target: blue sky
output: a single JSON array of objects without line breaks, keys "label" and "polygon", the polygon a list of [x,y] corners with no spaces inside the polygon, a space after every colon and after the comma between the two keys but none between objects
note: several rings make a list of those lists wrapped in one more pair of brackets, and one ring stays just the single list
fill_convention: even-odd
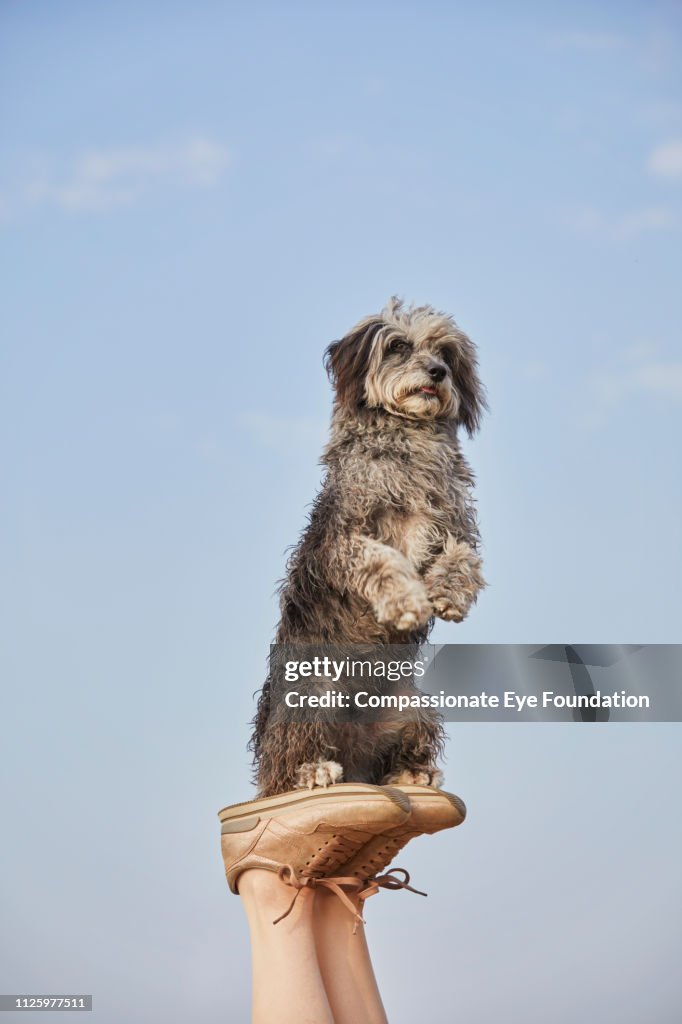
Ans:
[{"label": "blue sky", "polygon": [[[680,5],[661,3],[541,4],[425,4],[27,3],[0,7],[2,142],[0,213],[5,291],[0,396],[5,502],[2,509],[6,813],[14,826],[3,856],[10,924],[3,989],[72,987],[95,992],[101,1022],[121,1020],[121,983],[137,998],[131,1021],[158,1020],[160,991],[165,1021],[183,1020],[194,997],[208,1022],[245,1012],[245,928],[216,863],[216,809],[248,795],[247,727],[276,617],[274,589],[319,481],[331,397],[320,359],[326,344],[394,293],[446,309],[478,344],[492,412],[466,448],[476,472],[488,590],[463,626],[438,624],[435,642],[672,643],[679,641],[681,364],[679,289],[682,169]],[[679,886],[680,818],[672,781],[679,767],[679,733],[674,726],[609,727],[591,735],[565,726],[452,727],[447,782],[470,803],[473,815],[459,836],[416,845],[408,865],[437,896],[428,911],[382,896],[372,907],[373,947],[393,1021],[412,1020],[421,997],[398,972],[393,933],[409,919],[426,951],[426,934],[439,935],[436,951],[414,953],[416,971],[460,965],[458,1005],[469,1022],[497,1021],[531,951],[538,989],[523,1019],[573,1021],[580,1005],[570,980],[584,971],[596,1019],[639,1022],[645,993],[655,992],[662,1023],[675,1005],[666,966],[680,961],[672,895]],[[564,879],[585,862],[595,868],[577,898]],[[446,982],[441,981],[432,1020],[451,1020]],[[627,817],[636,802],[649,807],[645,828],[632,834]],[[621,976],[623,962],[640,964],[641,975]]]}]

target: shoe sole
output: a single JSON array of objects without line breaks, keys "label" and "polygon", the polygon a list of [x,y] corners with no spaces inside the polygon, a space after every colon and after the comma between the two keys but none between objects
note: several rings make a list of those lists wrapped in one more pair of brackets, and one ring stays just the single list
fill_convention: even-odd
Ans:
[{"label": "shoe sole", "polygon": [[386,834],[369,841],[365,848],[349,860],[344,867],[344,871],[353,876],[368,879],[387,868],[400,851],[393,844],[404,846],[413,839],[425,835],[431,835],[462,824],[466,816],[466,806],[459,796],[432,787],[409,784],[395,784],[390,787],[414,801],[414,808],[423,808],[425,804],[448,803],[455,812],[455,820],[447,824],[441,824],[435,828],[416,827],[408,820],[392,829],[387,830]]},{"label": "shoe sole", "polygon": [[442,790],[432,788],[434,787],[406,784],[404,785],[396,784],[389,787],[405,795],[409,801],[410,796],[419,797],[422,802],[424,799],[441,800],[444,798],[449,802],[459,815],[460,819],[456,824],[460,824],[465,820],[467,813],[466,805],[462,799],[456,795]]},{"label": "shoe sole", "polygon": [[241,818],[250,818],[256,815],[262,817],[270,817],[282,811],[300,807],[309,803],[325,803],[356,796],[368,797],[373,796],[379,799],[388,799],[408,814],[410,810],[409,797],[400,787],[380,786],[357,783],[338,783],[327,787],[310,790],[297,790],[274,796],[229,805],[219,811],[218,816],[222,824],[233,823]]}]

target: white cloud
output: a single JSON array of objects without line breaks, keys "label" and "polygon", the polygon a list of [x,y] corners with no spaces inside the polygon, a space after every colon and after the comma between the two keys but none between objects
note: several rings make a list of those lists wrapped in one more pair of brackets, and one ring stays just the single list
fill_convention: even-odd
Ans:
[{"label": "white cloud", "polygon": [[678,180],[682,179],[682,139],[671,140],[656,147],[651,154],[648,160],[648,168],[651,173],[658,177]]},{"label": "white cloud", "polygon": [[631,396],[638,394],[646,394],[670,397],[675,400],[682,400],[682,363],[659,363],[641,365],[631,369],[616,369],[609,373],[602,373],[594,376],[593,383],[601,393],[602,397],[610,405],[618,403]]},{"label": "white cloud", "polygon": [[[590,377],[588,383],[593,398],[587,418],[588,426],[597,426],[616,408],[632,399],[643,397],[657,398],[665,402],[682,403],[682,362],[667,362],[653,358],[653,348],[650,344],[624,350],[622,359],[608,370],[601,370]],[[648,357],[647,361],[638,362],[638,356],[644,359]]]},{"label": "white cloud", "polygon": [[645,232],[671,228],[675,223],[675,216],[673,212],[665,208],[651,207],[630,212],[614,219],[611,226],[614,237],[619,238],[627,238]]},{"label": "white cloud", "polygon": [[624,361],[630,364],[642,364],[656,359],[658,352],[656,345],[649,341],[630,345],[622,351],[622,357]]},{"label": "white cloud", "polygon": [[640,367],[634,373],[629,383],[631,390],[666,396],[678,401],[682,401],[682,363],[672,364],[657,363]]},{"label": "white cloud", "polygon": [[570,218],[569,222],[573,230],[586,234],[600,236],[612,241],[624,241],[643,233],[670,229],[676,226],[677,218],[672,211],[664,207],[648,207],[639,210],[635,210],[614,216],[609,216],[594,208],[586,208]]},{"label": "white cloud", "polygon": [[163,186],[188,187],[210,187],[220,182],[231,157],[223,145],[201,138],[197,138],[180,145],[148,147],[124,147],[85,152],[72,163],[71,167],[61,174],[48,167],[30,177],[27,184],[12,198],[5,199],[7,210],[29,205],[54,205],[71,212],[104,210],[114,206],[131,203],[152,190]]}]

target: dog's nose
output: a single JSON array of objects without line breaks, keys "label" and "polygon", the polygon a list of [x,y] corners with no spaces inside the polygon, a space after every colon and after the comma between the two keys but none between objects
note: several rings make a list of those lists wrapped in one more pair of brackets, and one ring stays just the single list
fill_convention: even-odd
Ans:
[{"label": "dog's nose", "polygon": [[433,362],[428,369],[428,374],[434,382],[439,382],[443,380],[446,374],[446,369],[442,364]]}]

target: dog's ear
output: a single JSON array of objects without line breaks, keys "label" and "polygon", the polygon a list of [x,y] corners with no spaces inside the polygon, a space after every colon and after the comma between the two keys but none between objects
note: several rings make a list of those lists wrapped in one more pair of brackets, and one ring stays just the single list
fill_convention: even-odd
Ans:
[{"label": "dog's ear", "polygon": [[365,381],[373,341],[377,331],[384,325],[382,319],[373,319],[368,321],[364,321],[343,338],[330,344],[325,353],[324,364],[335,390],[338,404],[351,412],[361,408],[365,401]]},{"label": "dog's ear", "polygon": [[454,369],[454,384],[460,396],[460,404],[457,420],[471,436],[478,430],[483,413],[488,407],[484,388],[478,375],[478,366],[475,347],[466,335],[460,334],[457,359]]}]

